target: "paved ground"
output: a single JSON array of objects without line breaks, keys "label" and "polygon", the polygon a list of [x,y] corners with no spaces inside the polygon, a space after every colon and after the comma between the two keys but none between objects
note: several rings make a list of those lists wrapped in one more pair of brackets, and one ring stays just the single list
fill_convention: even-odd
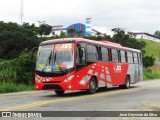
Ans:
[{"label": "paved ground", "polygon": [[[52,91],[38,91],[24,92],[14,93],[4,94],[0,94],[0,111],[160,111],[160,80],[154,80],[152,81],[146,81],[135,84],[129,89],[120,89],[116,87],[114,88],[110,88],[106,90],[98,90],[96,94],[91,95],[87,95],[84,91],[70,91],[66,93],[62,96],[58,96]],[[86,118],[82,118],[87,120],[94,119],[98,119],[99,118],[92,117],[88,117]],[[140,118],[143,119],[156,119],[158,120],[158,118]],[[74,118],[64,118],[69,120],[72,119],[76,119]],[[124,119],[124,118],[113,118],[116,119]],[[110,119],[108,118],[102,118],[101,116],[101,119]],[[126,118],[125,119],[129,119],[129,120],[134,118]],[[138,118],[133,119],[140,120]],[[53,118],[56,119],[61,119],[59,118]],[[75,118],[78,119],[82,119],[80,118]],[[50,119],[52,118],[48,118],[46,119]]]}]

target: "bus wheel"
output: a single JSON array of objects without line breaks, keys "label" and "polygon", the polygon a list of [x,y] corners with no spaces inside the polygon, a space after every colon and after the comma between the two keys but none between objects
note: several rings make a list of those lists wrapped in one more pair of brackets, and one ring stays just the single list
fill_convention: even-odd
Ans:
[{"label": "bus wheel", "polygon": [[130,77],[128,76],[126,76],[126,80],[124,85],[121,85],[118,87],[126,89],[130,88]]},{"label": "bus wheel", "polygon": [[97,88],[97,84],[96,79],[92,77],[90,80],[89,87],[89,89],[87,91],[88,94],[94,94],[95,93]]},{"label": "bus wheel", "polygon": [[63,95],[65,91],[63,90],[55,90],[55,93],[58,95]]}]

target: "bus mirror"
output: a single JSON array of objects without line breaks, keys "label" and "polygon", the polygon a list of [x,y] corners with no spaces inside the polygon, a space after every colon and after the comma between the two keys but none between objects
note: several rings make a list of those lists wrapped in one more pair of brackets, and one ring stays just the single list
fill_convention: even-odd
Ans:
[{"label": "bus mirror", "polygon": [[31,60],[33,60],[33,58],[35,50],[38,50],[38,47],[33,47],[35,48],[32,48],[31,56]]}]

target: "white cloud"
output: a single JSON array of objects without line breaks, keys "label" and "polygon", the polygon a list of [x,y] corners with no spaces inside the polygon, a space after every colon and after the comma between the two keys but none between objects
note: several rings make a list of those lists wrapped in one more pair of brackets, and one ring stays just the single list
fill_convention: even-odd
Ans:
[{"label": "white cloud", "polygon": [[[109,29],[117,27],[120,27],[125,28],[132,31],[136,30],[141,31],[152,33],[157,30],[160,30],[160,15],[159,17],[160,11],[160,6],[159,8],[160,1],[158,0],[151,0],[153,1],[145,0],[23,0],[24,4],[24,22],[38,23],[38,21],[45,21],[49,24],[53,25],[62,24],[65,26],[67,26],[73,23],[85,23],[85,18],[90,17],[92,18],[92,26]],[[0,21],[4,21],[9,22],[7,21],[19,22],[20,24],[20,4],[21,0],[0,0]]]}]

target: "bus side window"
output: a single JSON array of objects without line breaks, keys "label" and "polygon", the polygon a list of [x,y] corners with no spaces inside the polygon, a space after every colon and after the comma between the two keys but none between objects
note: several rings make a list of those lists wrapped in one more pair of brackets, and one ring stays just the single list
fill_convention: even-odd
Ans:
[{"label": "bus side window", "polygon": [[120,51],[121,61],[121,62],[125,63],[126,62],[126,58],[125,51]]},{"label": "bus side window", "polygon": [[133,63],[133,54],[131,52],[127,52],[127,55],[128,63]]},{"label": "bus side window", "polygon": [[87,59],[88,61],[92,61],[93,62],[98,60],[99,59],[98,48],[97,50],[98,47],[91,45],[87,45]]},{"label": "bus side window", "polygon": [[109,61],[108,50],[108,48],[106,48],[102,47],[101,50],[101,55],[102,61]]},{"label": "bus side window", "polygon": [[138,60],[137,53],[134,53],[134,63],[138,63]]},{"label": "bus side window", "polygon": [[114,62],[118,62],[118,50],[116,49],[111,49],[112,55],[112,61]]}]

